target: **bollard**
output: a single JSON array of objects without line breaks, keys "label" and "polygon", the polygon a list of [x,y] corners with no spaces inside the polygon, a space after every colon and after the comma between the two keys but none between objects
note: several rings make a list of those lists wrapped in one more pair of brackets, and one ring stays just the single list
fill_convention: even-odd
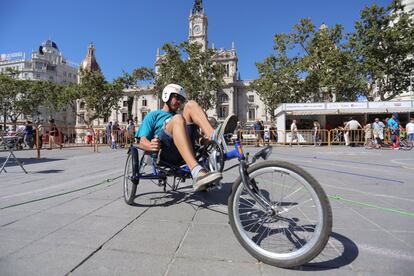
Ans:
[{"label": "bollard", "polygon": [[36,130],[36,141],[37,155],[36,159],[40,159],[40,138],[39,140],[40,136],[39,133],[40,131],[37,127]]}]

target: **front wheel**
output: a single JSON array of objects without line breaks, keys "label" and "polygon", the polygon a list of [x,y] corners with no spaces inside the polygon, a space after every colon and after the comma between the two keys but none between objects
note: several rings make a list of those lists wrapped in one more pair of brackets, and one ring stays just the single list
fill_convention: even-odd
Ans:
[{"label": "front wheel", "polygon": [[[249,184],[256,196],[250,195],[239,177],[233,185],[232,191],[228,201],[229,215],[231,227],[241,245],[253,256],[264,263],[284,268],[295,267],[307,263],[317,256],[325,247],[332,229],[332,213],[329,201],[324,191],[318,182],[308,173],[295,165],[280,161],[271,160],[258,163],[248,168],[247,172]],[[258,203],[257,198],[268,203],[268,207],[264,208]]]}]

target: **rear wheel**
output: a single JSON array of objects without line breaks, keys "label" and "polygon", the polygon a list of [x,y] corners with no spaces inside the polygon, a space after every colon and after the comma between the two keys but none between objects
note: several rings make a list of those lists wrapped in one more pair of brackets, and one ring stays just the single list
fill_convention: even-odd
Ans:
[{"label": "rear wheel", "polygon": [[[294,267],[307,263],[319,254],[324,248],[329,238],[332,226],[332,213],[329,201],[321,186],[310,174],[296,166],[285,162],[268,160],[249,167],[247,171],[249,184],[256,196],[252,196],[247,190],[239,177],[233,185],[231,194],[228,202],[230,223],[232,229],[240,243],[252,256],[265,263],[280,267]],[[265,208],[257,202],[258,198],[269,206]]]},{"label": "rear wheel", "polygon": [[138,182],[139,184],[139,162],[138,149],[132,146],[129,151],[124,171],[124,180],[123,184],[124,198],[125,202],[130,205],[133,205],[136,193]]}]

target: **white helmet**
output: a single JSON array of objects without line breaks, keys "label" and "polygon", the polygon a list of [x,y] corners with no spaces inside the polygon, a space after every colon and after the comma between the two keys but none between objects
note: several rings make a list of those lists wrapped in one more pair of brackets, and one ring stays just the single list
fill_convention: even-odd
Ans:
[{"label": "white helmet", "polygon": [[187,99],[186,93],[183,87],[179,85],[175,84],[168,84],[163,90],[162,94],[162,98],[163,102],[166,102],[170,99],[170,95],[175,93],[181,96],[186,99]]}]

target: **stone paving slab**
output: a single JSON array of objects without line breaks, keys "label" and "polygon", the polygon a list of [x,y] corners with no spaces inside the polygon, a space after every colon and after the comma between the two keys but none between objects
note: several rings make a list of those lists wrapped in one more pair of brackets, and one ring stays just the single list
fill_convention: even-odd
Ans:
[{"label": "stone paving slab", "polygon": [[[42,151],[42,161],[35,160],[33,151],[17,151],[16,156],[25,160],[29,174],[24,174],[18,166],[7,167],[8,173],[0,173],[0,275],[65,275],[71,271],[75,275],[303,275],[410,275],[414,268],[414,198],[414,152],[390,151],[367,151],[362,148],[328,147],[315,148],[311,147],[295,148],[275,147],[271,159],[282,159],[298,165],[311,173],[321,184],[330,198],[333,214],[333,232],[325,249],[310,263],[296,269],[282,269],[262,264],[249,255],[237,241],[228,223],[227,199],[232,183],[238,175],[237,168],[224,172],[223,189],[205,193],[191,193],[191,180],[183,184],[178,191],[165,193],[161,188],[151,183],[143,183],[139,190],[142,194],[135,199],[136,206],[126,206],[122,196],[122,174],[127,151],[101,148],[99,154],[88,148]],[[226,163],[226,168],[238,162],[231,161]],[[251,152],[256,152],[257,148],[246,148]],[[6,153],[0,152],[0,161]]]}]

